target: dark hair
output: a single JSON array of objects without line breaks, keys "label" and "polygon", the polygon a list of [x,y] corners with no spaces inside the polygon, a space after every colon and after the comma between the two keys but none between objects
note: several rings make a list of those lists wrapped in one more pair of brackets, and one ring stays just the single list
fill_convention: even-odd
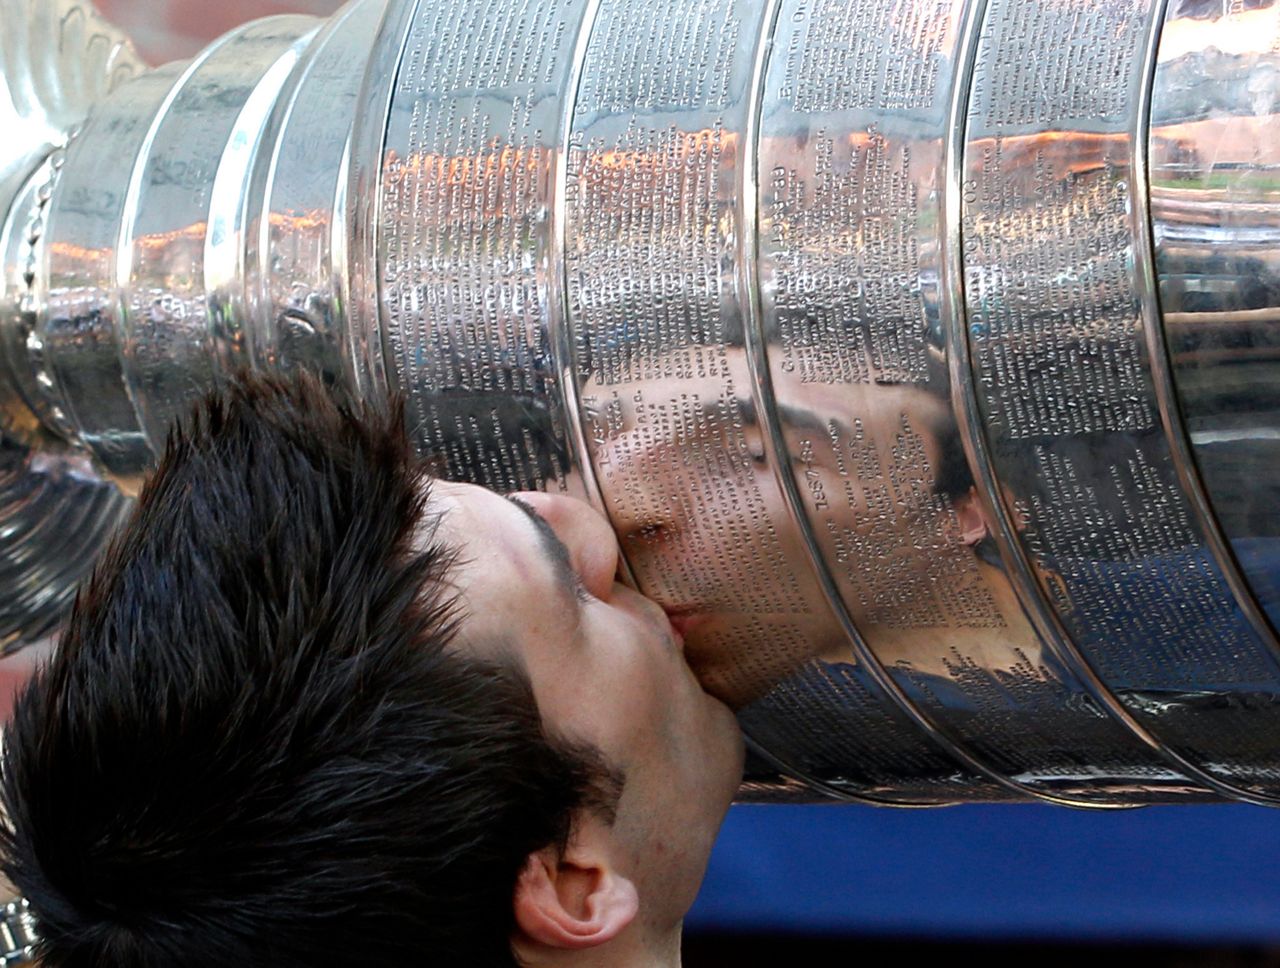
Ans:
[{"label": "dark hair", "polygon": [[460,618],[449,583],[451,552],[435,541],[425,507],[430,481],[408,448],[401,402],[385,413],[339,402],[312,378],[243,377],[224,394],[211,397],[174,433],[128,524],[81,590],[54,659],[23,693],[6,734],[1,795],[9,816],[0,832],[4,871],[33,905],[47,965],[71,968],[392,965],[512,965],[513,889],[528,854],[566,841],[576,810],[607,810],[619,784],[594,751],[550,735],[541,721],[527,677],[517,665],[487,663],[447,648]]}]

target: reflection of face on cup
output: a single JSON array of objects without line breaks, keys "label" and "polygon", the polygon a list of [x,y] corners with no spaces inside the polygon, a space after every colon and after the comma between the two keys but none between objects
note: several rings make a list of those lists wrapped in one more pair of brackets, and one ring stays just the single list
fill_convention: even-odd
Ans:
[{"label": "reflection of face on cup", "polygon": [[766,457],[762,429],[749,394],[750,378],[742,349],[702,348],[668,354],[674,376],[600,385],[589,383],[582,390],[587,438],[593,449],[595,469],[610,517],[641,588],[686,620],[690,660],[712,691],[732,700],[755,694],[761,682],[775,681],[804,656],[791,653],[834,638],[820,618],[826,607],[807,575],[802,539],[792,526]]},{"label": "reflection of face on cup", "polygon": [[786,466],[809,536],[784,494],[767,451],[765,428],[750,397],[736,388],[750,386],[742,349],[712,353],[702,375],[657,379],[583,388],[583,402],[599,480],[614,525],[642,588],[688,619],[690,659],[710,689],[738,705],[757,697],[808,661],[852,662],[852,647],[813,579],[812,547],[835,577],[850,618],[887,666],[906,664],[945,672],[948,653],[998,650],[993,632],[1021,618],[995,563],[989,526],[955,428],[948,398],[911,384],[789,385],[776,412]]},{"label": "reflection of face on cup", "polygon": [[779,391],[793,474],[811,484],[802,491],[813,528],[854,625],[883,665],[949,674],[952,663],[969,660],[998,666],[1016,662],[1011,645],[1033,646],[1029,628],[1010,637],[1010,629],[1024,625],[1012,592],[999,568],[989,520],[964,453],[942,377],[930,385],[874,383],[836,386],[793,384]]}]

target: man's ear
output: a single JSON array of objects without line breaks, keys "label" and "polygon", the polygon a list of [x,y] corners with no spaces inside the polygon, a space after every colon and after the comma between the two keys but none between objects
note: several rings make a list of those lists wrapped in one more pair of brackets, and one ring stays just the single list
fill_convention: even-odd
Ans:
[{"label": "man's ear", "polygon": [[530,855],[518,878],[514,898],[514,912],[519,933],[534,943],[559,949],[583,949],[606,943],[615,937],[635,919],[639,905],[638,894],[632,882],[611,868],[605,851],[598,849],[589,833],[582,841],[576,838],[562,855],[552,846]]}]

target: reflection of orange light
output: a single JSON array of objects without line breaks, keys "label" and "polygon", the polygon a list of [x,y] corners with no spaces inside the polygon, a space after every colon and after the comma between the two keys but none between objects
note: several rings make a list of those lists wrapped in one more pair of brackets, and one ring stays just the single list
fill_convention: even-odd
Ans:
[{"label": "reflection of orange light", "polygon": [[146,250],[153,250],[165,248],[180,240],[202,242],[207,234],[207,222],[198,222],[173,231],[162,233],[155,233],[138,236],[134,239],[134,246]]},{"label": "reflection of orange light", "polygon": [[318,229],[327,229],[331,221],[331,214],[325,210],[315,210],[303,215],[288,215],[273,212],[269,216],[269,224],[273,227],[287,232],[294,231],[302,232]]},{"label": "reflection of orange light", "polygon": [[464,184],[522,167],[531,171],[536,170],[541,156],[547,153],[544,149],[524,149],[505,146],[480,155],[444,155],[428,153],[415,153],[401,160],[393,151],[388,153],[385,166],[388,179],[394,182],[410,175],[420,178],[428,175],[448,184]]},{"label": "reflection of orange light", "polygon": [[1229,16],[1214,20],[1184,18],[1167,21],[1162,30],[1158,56],[1161,62],[1170,61],[1194,52],[1214,48],[1226,54],[1237,55],[1275,50],[1280,48],[1280,21],[1275,8],[1266,8],[1234,11]]},{"label": "reflection of orange light", "polygon": [[68,259],[82,261],[91,261],[108,258],[113,254],[113,250],[106,248],[88,248],[65,242],[56,242],[49,247],[52,255]]},{"label": "reflection of orange light", "polygon": [[[1095,170],[1103,166],[1108,158],[1125,157],[1130,137],[1127,133],[1095,133],[1076,131],[1044,131],[1026,135],[1004,136],[1001,140],[1003,154],[1011,160],[1023,157],[1031,153],[1041,153],[1052,166],[1055,177]],[[969,144],[968,151],[975,158],[981,157],[983,147],[994,142],[994,138],[976,139]]]},{"label": "reflection of orange light", "polygon": [[616,149],[590,153],[590,161],[593,168],[624,172],[653,169],[670,165],[674,161],[682,162],[690,156],[704,153],[713,149],[724,151],[733,147],[737,141],[737,135],[720,128],[705,128],[690,132],[676,131],[674,140],[659,151],[631,150]]},{"label": "reflection of orange light", "polygon": [[[1098,133],[1070,130],[1047,130],[1024,135],[1004,135],[1001,140],[1005,151],[1022,151],[1032,147],[1054,145],[1062,145],[1073,150],[1084,148],[1092,150],[1100,150],[1109,143],[1123,144],[1128,141],[1130,136],[1126,133]],[[995,138],[974,139],[970,144],[977,145],[991,143]]]},{"label": "reflection of orange light", "polygon": [[[207,222],[201,221],[167,232],[142,235],[134,239],[135,247],[149,251],[160,250],[181,241],[203,243],[207,233]],[[270,224],[273,228],[287,232],[303,232],[329,228],[331,215],[324,210],[314,210],[302,215],[288,215],[281,213],[271,213],[268,217]],[[57,257],[75,260],[86,261],[112,257],[116,250],[101,248],[97,249],[84,247],[68,242],[55,242],[50,245],[50,252]]]},{"label": "reflection of orange light", "polygon": [[[191,240],[203,240],[206,233],[206,223],[201,222],[167,233],[158,233],[136,237],[135,244],[139,247],[150,250],[162,248],[180,239]],[[76,260],[91,260],[114,256],[116,250],[87,248],[66,242],[55,242],[49,248],[53,255]]]},{"label": "reflection of orange light", "polygon": [[[430,178],[451,185],[464,185],[489,180],[520,168],[533,172],[552,154],[552,148],[523,149],[496,145],[481,155],[445,155],[419,152],[402,159],[395,152],[388,152],[384,166],[388,180],[394,184],[407,177]],[[633,171],[659,167],[713,148],[725,150],[737,142],[737,134],[718,128],[707,128],[689,132],[676,131],[672,142],[664,144],[661,150],[615,149],[588,152],[592,168],[616,171]]]}]

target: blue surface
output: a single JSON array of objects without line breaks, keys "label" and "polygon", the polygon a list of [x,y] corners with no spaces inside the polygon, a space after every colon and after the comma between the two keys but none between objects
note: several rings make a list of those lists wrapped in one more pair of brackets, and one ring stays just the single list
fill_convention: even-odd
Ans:
[{"label": "blue surface", "polygon": [[919,811],[849,806],[770,806],[733,807],[714,852],[703,890],[686,924],[687,931],[889,935],[999,940],[1162,941],[1185,943],[1280,943],[1280,811],[1238,805],[1158,807],[1132,811],[1096,813],[1032,805],[978,805]]}]

